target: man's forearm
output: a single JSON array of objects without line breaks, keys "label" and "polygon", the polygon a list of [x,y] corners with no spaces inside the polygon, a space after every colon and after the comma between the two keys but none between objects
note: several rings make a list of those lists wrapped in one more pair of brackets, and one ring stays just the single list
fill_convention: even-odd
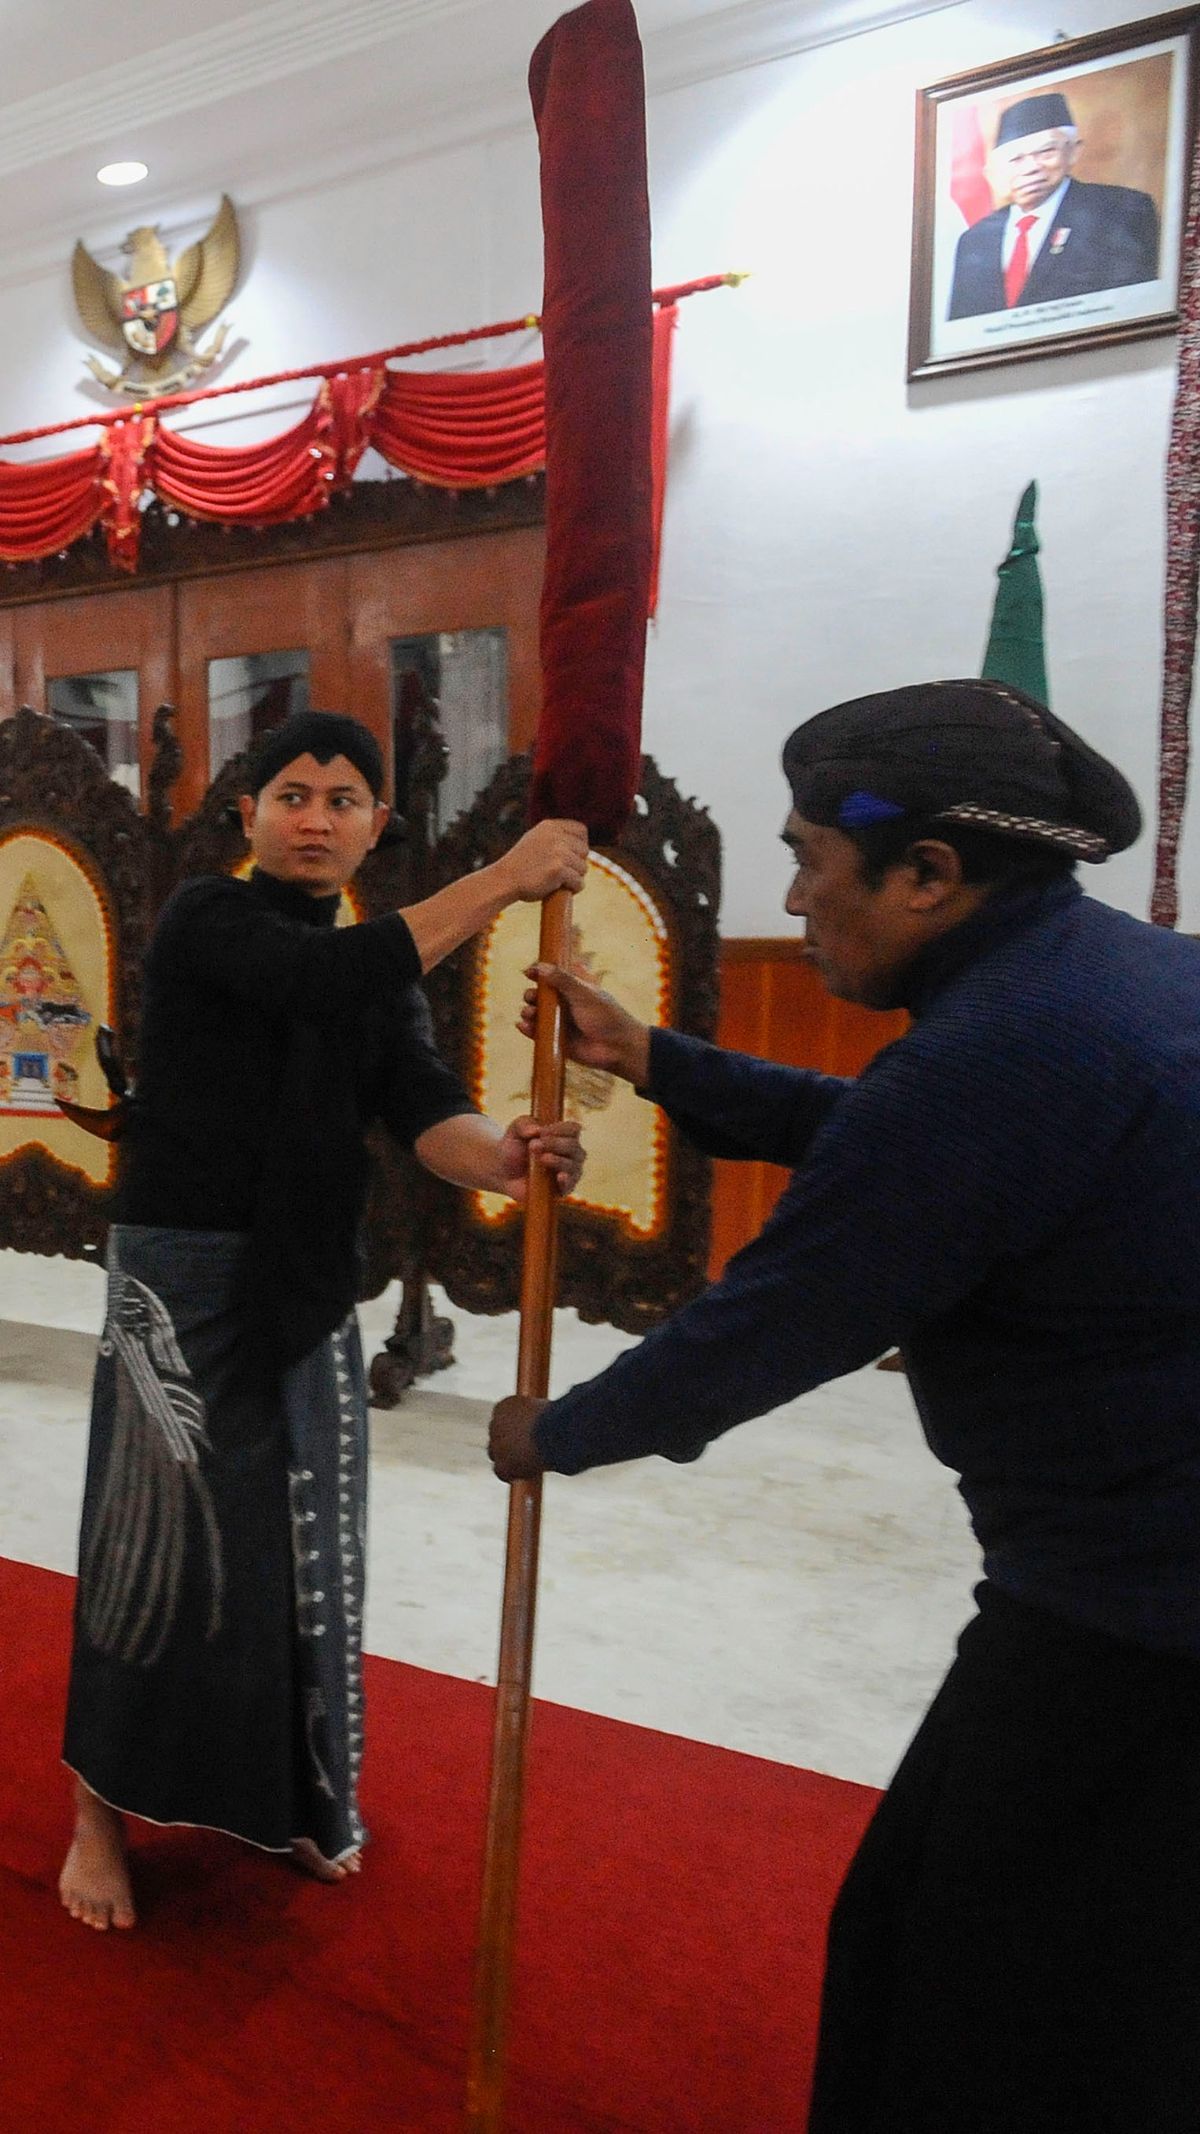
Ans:
[{"label": "man's forearm", "polygon": [[406,921],[418,953],[424,974],[498,917],[514,899],[513,881],[503,859],[457,880],[420,903],[401,909],[400,916]]},{"label": "man's forearm", "polygon": [[462,1113],[444,1120],[421,1135],[415,1143],[415,1153],[424,1167],[447,1182],[464,1189],[509,1194],[511,1187],[501,1169],[499,1151],[504,1135],[497,1123],[482,1114]]},{"label": "man's forearm", "polygon": [[509,851],[489,866],[480,867],[419,904],[401,910],[425,973],[488,925],[514,901],[541,901],[562,888],[576,894],[585,886],[587,866],[587,832],[583,823],[548,817],[529,829]]},{"label": "man's forearm", "polygon": [[793,1168],[804,1161],[815,1137],[853,1085],[850,1081],[736,1052],[675,1031],[655,1029],[651,1042],[647,1084],[641,1085],[692,1142],[711,1156],[768,1161]]}]

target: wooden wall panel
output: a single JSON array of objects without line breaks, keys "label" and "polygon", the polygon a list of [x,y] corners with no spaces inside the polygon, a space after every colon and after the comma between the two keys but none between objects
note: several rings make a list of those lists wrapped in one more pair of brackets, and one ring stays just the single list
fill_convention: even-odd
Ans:
[{"label": "wooden wall panel", "polygon": [[348,560],[348,598],[351,621],[349,656],[352,711],[378,735],[391,774],[391,641],[396,637],[501,627],[508,633],[509,745],[516,754],[530,746],[540,707],[539,609],[544,560],[544,529],[536,526],[357,555]]},{"label": "wooden wall panel", "polygon": [[[173,702],[185,764],[173,797],[176,818],[194,811],[210,782],[208,662],[216,658],[305,648],[310,656],[311,700],[316,708],[351,711],[378,736],[390,776],[392,747],[390,642],[394,637],[497,627],[508,633],[509,741],[514,753],[530,746],[540,710],[539,608],[545,549],[541,484],[513,483],[495,494],[449,499],[409,484],[364,483],[311,523],[260,532],[197,526],[170,533],[153,509],[143,530],[158,554],[159,583],[130,585],[125,576],[104,572],[86,591],[42,585],[50,565],[0,586],[0,717],[24,702],[44,710],[46,679],[67,674],[139,667],[143,784],[149,767],[151,719],[158,702]],[[69,558],[50,575],[80,566]]]},{"label": "wooden wall panel", "polygon": [[[716,1040],[725,1047],[832,1074],[853,1075],[908,1026],[904,1013],[876,1013],[833,998],[802,954],[801,940],[779,939],[730,939],[722,943],[720,1008]],[[720,1162],[714,1166],[713,1227],[710,1273],[718,1275],[729,1257],[759,1231],[787,1182],[787,1171],[769,1164]]]},{"label": "wooden wall panel", "polygon": [[310,656],[310,698],[314,709],[341,711],[350,709],[347,558],[331,557],[317,561],[271,566],[258,571],[238,571],[182,582],[178,587],[178,737],[184,750],[185,766],[174,796],[177,814],[187,815],[197,807],[209,783],[209,660],[306,648]]},{"label": "wooden wall panel", "polygon": [[158,704],[173,701],[175,682],[175,636],[174,589],[168,586],[132,587],[101,599],[88,594],[9,609],[1,617],[11,653],[10,683],[14,710],[23,704],[44,712],[46,683],[60,677],[133,669],[139,672],[139,751],[144,791],[152,752],[152,719]]},{"label": "wooden wall panel", "polygon": [[21,706],[15,688],[15,613],[11,610],[0,610],[0,719],[9,716]]}]

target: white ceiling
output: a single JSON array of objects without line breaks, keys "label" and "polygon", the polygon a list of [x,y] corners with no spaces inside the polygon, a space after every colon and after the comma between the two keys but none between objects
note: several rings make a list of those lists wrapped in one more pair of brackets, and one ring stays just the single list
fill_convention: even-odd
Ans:
[{"label": "white ceiling", "polygon": [[[538,38],[563,9],[563,0],[268,0],[249,8],[242,0],[160,0],[125,0],[107,9],[87,0],[0,0],[0,282],[13,283],[64,259],[77,235],[103,254],[136,220],[161,220],[171,227],[210,212],[220,189],[246,205],[431,148],[530,123],[525,85],[528,58]],[[963,3],[958,0],[636,0],[651,89],[698,78],[914,15]],[[95,171],[106,160],[131,157],[150,165],[150,180],[138,187],[113,193],[97,185]]]}]

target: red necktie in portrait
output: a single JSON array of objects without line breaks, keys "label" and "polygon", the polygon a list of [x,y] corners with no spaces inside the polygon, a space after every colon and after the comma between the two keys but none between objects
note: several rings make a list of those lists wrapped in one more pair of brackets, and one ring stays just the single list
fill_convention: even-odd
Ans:
[{"label": "red necktie in portrait", "polygon": [[1029,233],[1037,219],[1036,215],[1028,214],[1020,218],[1017,225],[1017,239],[1005,273],[1005,288],[1006,304],[1010,308],[1017,304],[1028,276],[1029,268]]}]

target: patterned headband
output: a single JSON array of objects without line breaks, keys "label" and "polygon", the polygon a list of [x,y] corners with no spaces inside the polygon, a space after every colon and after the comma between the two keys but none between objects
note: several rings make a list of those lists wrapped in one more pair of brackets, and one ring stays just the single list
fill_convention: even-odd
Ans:
[{"label": "patterned headband", "polygon": [[1015,815],[965,802],[939,812],[928,819],[937,822],[949,822],[994,829],[1002,833],[1049,845],[1068,852],[1081,859],[1095,861],[1107,858],[1111,849],[1107,839],[1077,827],[1050,822],[1040,818]]}]

